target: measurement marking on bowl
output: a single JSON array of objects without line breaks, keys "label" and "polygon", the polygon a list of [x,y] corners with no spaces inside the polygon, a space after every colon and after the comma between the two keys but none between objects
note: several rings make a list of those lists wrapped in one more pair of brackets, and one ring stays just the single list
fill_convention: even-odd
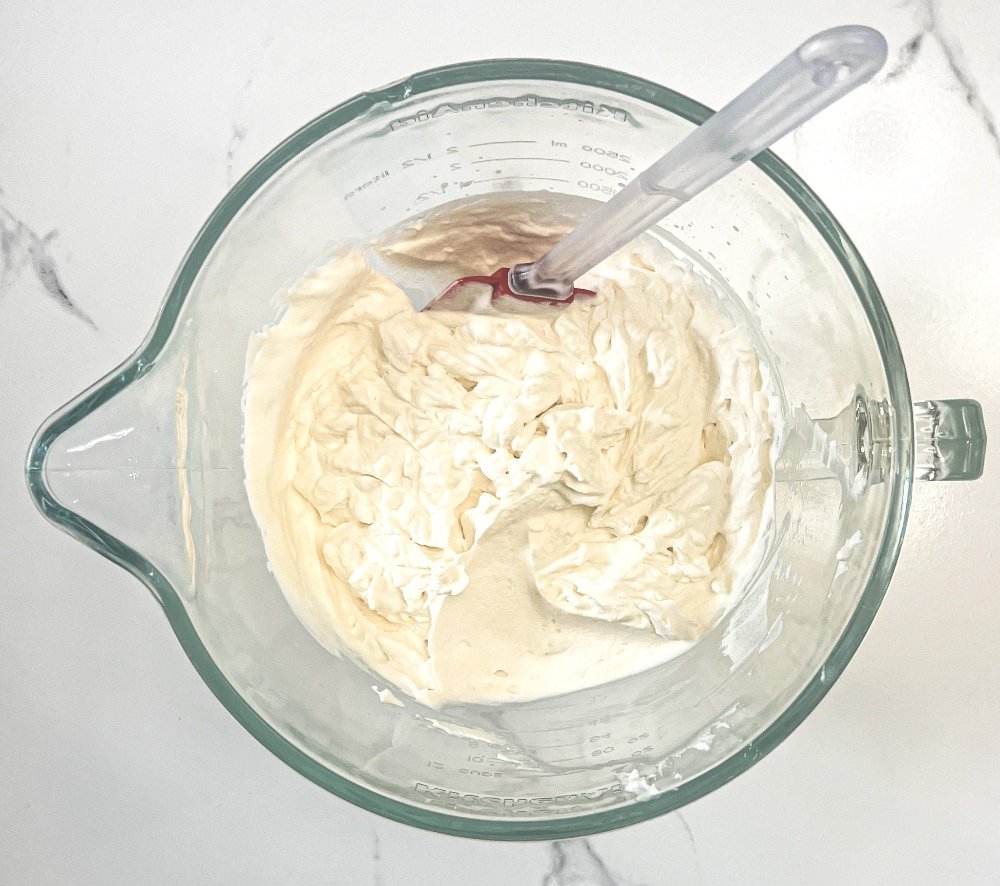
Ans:
[{"label": "measurement marking on bowl", "polygon": [[524,160],[531,161],[540,161],[551,162],[568,163],[572,161],[566,159],[550,157],[529,157],[506,157],[488,158],[471,161],[472,165],[483,163]]},{"label": "measurement marking on bowl", "polygon": [[496,145],[509,144],[537,144],[537,140],[500,140],[498,141],[493,141],[481,143],[475,143],[468,146],[469,147],[475,147]]},{"label": "measurement marking on bowl", "polygon": [[[485,179],[471,180],[467,185],[500,181],[522,181],[527,180],[544,181],[565,183],[569,183],[569,179],[559,178],[554,178],[534,176],[507,176],[503,177],[491,178]],[[465,182],[462,186],[467,186]]]}]

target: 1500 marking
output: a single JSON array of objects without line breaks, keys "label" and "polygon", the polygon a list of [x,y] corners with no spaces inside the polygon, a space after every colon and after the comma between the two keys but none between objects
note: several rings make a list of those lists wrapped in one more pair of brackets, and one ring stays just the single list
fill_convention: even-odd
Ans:
[{"label": "1500 marking", "polygon": [[614,194],[614,189],[609,186],[602,185],[595,182],[589,182],[585,180],[579,180],[576,185],[582,189],[610,196]]}]

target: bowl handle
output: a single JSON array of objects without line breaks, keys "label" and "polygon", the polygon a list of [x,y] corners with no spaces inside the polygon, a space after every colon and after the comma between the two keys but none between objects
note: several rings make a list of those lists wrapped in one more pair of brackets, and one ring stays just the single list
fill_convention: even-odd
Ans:
[{"label": "bowl handle", "polygon": [[981,406],[977,401],[969,399],[927,400],[914,403],[915,458],[914,465],[914,477],[918,480],[975,480],[983,474],[987,438]]}]

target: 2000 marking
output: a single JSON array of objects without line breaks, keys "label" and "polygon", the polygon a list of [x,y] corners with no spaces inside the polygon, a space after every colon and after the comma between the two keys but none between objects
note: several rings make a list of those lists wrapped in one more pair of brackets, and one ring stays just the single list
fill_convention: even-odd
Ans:
[{"label": "2000 marking", "polygon": [[580,161],[581,167],[622,179],[627,179],[627,174],[623,171],[619,170],[599,164],[586,161]]}]

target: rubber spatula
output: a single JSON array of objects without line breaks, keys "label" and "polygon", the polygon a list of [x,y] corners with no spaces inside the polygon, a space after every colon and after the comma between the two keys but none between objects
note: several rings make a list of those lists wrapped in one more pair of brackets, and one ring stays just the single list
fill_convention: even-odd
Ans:
[{"label": "rubber spatula", "polygon": [[648,228],[870,78],[885,64],[888,45],[880,32],[864,26],[842,26],[820,32],[810,38],[638,176],[618,194],[584,218],[582,222],[537,261],[497,269],[489,275],[462,277],[448,285],[423,310],[483,310],[500,299],[512,297],[535,302],[566,304],[581,295],[594,295],[573,285],[577,279]]}]

